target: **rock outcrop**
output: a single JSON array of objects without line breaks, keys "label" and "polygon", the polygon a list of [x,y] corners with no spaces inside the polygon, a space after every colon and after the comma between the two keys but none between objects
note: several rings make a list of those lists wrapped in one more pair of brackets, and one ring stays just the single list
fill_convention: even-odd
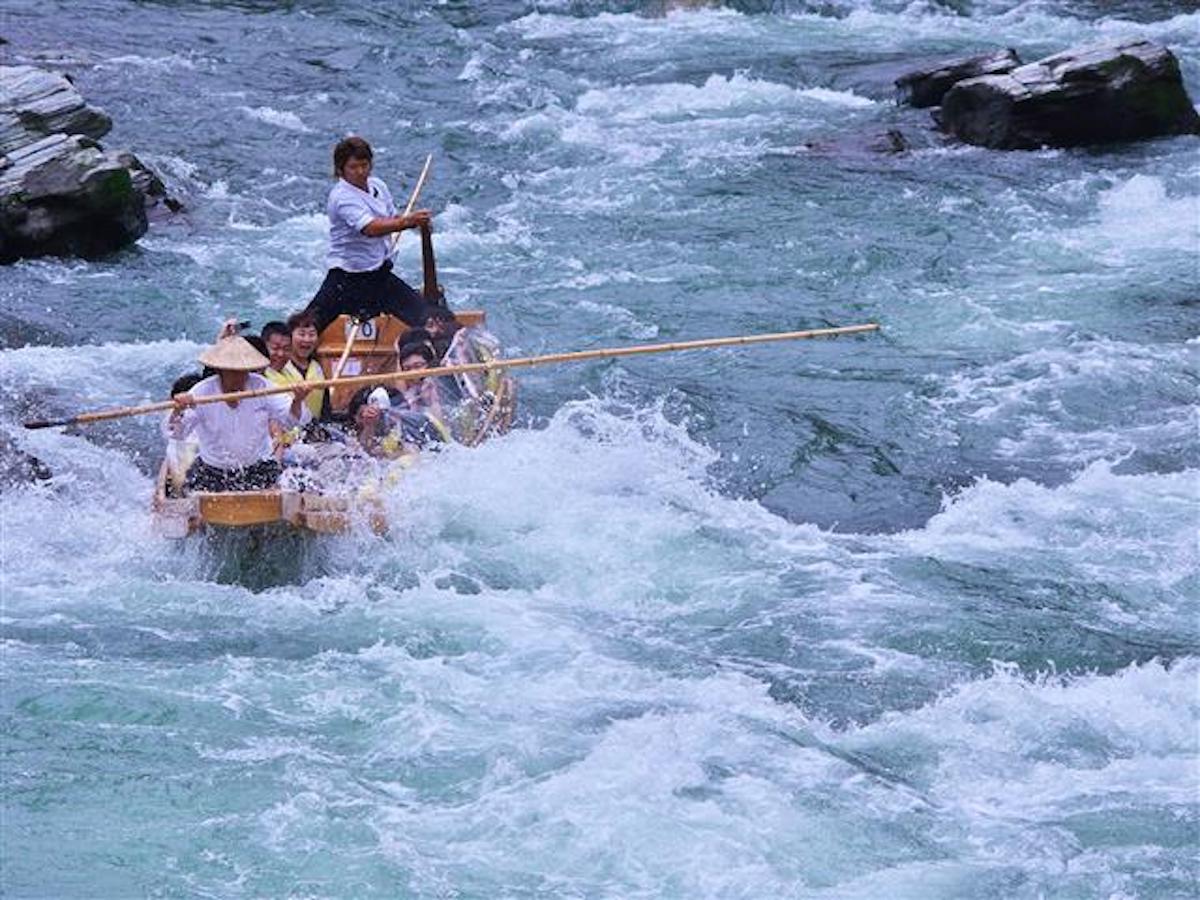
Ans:
[{"label": "rock outcrop", "polygon": [[957,83],[966,79],[988,75],[1004,74],[1012,71],[1022,64],[1014,49],[1007,49],[992,53],[943,61],[933,66],[912,71],[895,80],[898,101],[919,108],[933,107],[940,105],[947,91]]},{"label": "rock outcrop", "polygon": [[0,67],[0,263],[10,263],[20,258],[47,255],[99,256],[124,247],[144,234],[148,226],[146,208],[157,204],[172,205],[160,180],[129,152],[105,151],[97,141],[111,130],[111,120],[104,112],[86,103],[66,76],[28,66]]},{"label": "rock outcrop", "polygon": [[1177,59],[1166,49],[1147,40],[1076,48],[997,75],[986,75],[957,82],[946,93],[936,119],[943,130],[964,142],[999,149],[1036,149],[1042,147],[1071,147],[1185,134],[1200,134],[1200,118],[1184,88]]}]

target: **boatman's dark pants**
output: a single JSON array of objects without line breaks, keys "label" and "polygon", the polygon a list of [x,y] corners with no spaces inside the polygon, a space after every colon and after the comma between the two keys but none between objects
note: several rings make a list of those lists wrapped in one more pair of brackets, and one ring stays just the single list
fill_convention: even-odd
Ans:
[{"label": "boatman's dark pants", "polygon": [[344,314],[366,319],[385,313],[398,317],[411,326],[422,326],[426,318],[426,302],[420,294],[394,274],[390,259],[378,269],[367,272],[350,272],[337,268],[330,269],[318,291],[306,309],[316,317],[318,334],[340,315]]},{"label": "boatman's dark pants", "polygon": [[211,466],[198,458],[189,469],[186,478],[186,486],[189,491],[217,492],[263,490],[274,487],[278,481],[282,471],[280,463],[273,459],[262,460],[246,467],[227,469]]}]

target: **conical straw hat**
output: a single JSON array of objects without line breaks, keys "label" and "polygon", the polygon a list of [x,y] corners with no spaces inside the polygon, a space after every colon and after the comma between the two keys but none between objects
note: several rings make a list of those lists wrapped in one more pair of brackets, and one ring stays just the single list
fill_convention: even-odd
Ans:
[{"label": "conical straw hat", "polygon": [[270,361],[260,353],[244,338],[235,335],[222,338],[198,357],[199,362],[214,369],[232,371],[254,371],[265,368]]}]

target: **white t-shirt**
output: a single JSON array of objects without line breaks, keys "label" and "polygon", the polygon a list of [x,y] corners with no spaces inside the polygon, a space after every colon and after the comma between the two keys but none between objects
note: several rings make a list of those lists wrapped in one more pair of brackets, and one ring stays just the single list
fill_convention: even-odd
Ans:
[{"label": "white t-shirt", "polygon": [[[287,429],[310,419],[307,408],[302,403],[300,420],[290,414],[293,397],[289,392],[274,395],[243,399],[232,407],[227,402],[214,402],[187,409],[173,425],[168,424],[168,435],[179,440],[195,434],[199,441],[199,458],[208,465],[224,469],[241,468],[273,457],[269,423],[275,421]],[[219,376],[214,375],[199,382],[188,393],[197,398],[222,394]],[[274,386],[258,373],[250,373],[245,389],[254,390]]]},{"label": "white t-shirt", "polygon": [[361,231],[372,219],[395,216],[396,210],[391,194],[382,180],[370,176],[368,180],[368,189],[364,191],[339,178],[329,194],[326,211],[330,224],[330,247],[327,259],[329,268],[339,268],[349,272],[363,272],[378,269],[388,256],[389,236],[369,237]]}]

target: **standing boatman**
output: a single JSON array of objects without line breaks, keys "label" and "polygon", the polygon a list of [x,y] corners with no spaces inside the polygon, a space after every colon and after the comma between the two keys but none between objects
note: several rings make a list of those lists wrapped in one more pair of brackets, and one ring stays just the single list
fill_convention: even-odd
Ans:
[{"label": "standing boatman", "polygon": [[316,317],[318,334],[339,315],[348,314],[363,319],[383,313],[394,315],[410,325],[422,325],[425,319],[427,305],[421,295],[392,272],[389,235],[431,224],[431,213],[427,210],[418,210],[408,214],[398,214],[390,192],[383,181],[372,176],[373,152],[368,142],[356,135],[338,142],[333,151],[334,176],[338,179],[330,192],[327,205],[330,236],[327,276],[307,308]]}]

